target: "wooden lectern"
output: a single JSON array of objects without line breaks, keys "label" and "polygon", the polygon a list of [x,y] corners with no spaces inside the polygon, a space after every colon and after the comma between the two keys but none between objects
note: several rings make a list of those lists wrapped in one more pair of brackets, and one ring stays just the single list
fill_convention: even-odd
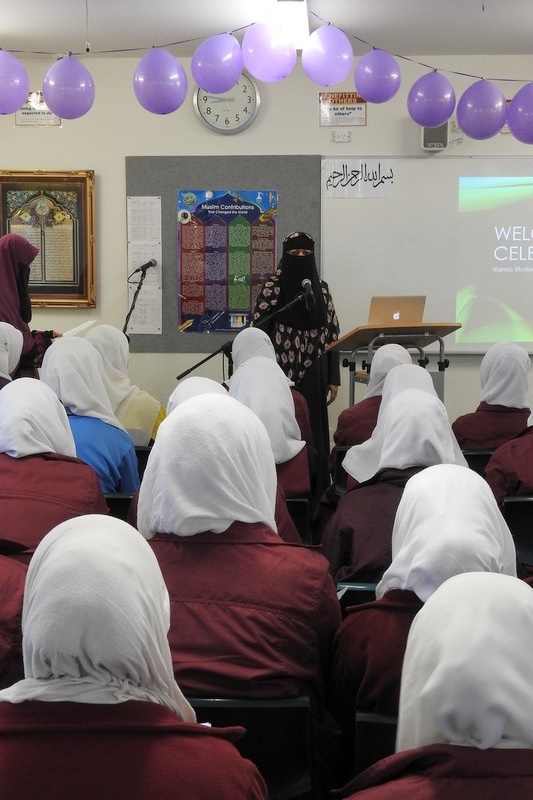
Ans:
[{"label": "wooden lectern", "polygon": [[[356,382],[367,382],[371,362],[374,350],[385,343],[397,343],[409,349],[418,349],[420,356],[420,363],[425,364],[424,348],[436,342],[439,342],[439,350],[438,371],[442,374],[448,365],[445,355],[443,338],[461,327],[461,323],[402,323],[382,325],[366,325],[357,327],[327,347],[328,351],[346,352],[350,354],[345,365],[349,366],[350,372],[350,406],[354,403],[354,386]],[[357,353],[365,350],[367,354],[365,360],[366,370],[361,373],[356,373],[356,357]],[[440,381],[436,382],[437,373],[433,373],[435,387],[441,400],[443,400],[443,374]]]}]

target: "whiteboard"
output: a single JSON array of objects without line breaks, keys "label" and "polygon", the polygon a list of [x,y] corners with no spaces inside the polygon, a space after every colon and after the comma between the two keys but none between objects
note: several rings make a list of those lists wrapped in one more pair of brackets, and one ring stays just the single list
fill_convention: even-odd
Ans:
[{"label": "whiteboard", "polygon": [[327,235],[337,252],[330,280],[337,287],[334,298],[339,316],[344,320],[353,320],[353,327],[366,324],[366,315],[372,295],[423,294],[427,296],[424,318],[427,322],[462,322],[462,329],[446,338],[446,351],[482,354],[495,341],[517,341],[533,351],[533,159],[529,157],[426,157],[386,157],[393,170],[392,191],[379,195],[334,199],[327,197],[322,177],[323,211],[328,221]]}]

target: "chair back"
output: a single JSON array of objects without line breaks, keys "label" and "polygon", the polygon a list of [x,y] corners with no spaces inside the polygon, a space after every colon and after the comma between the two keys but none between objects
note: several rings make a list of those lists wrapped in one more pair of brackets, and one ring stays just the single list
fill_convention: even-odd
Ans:
[{"label": "chair back", "polygon": [[355,710],[355,764],[356,774],[364,770],[381,759],[393,754],[395,750],[397,723],[397,717],[363,712]]},{"label": "chair back", "polygon": [[334,452],[334,463],[333,480],[334,494],[340,497],[344,495],[347,491],[348,473],[343,469],[342,462],[347,452],[351,447],[351,445],[343,445],[341,446],[336,446]]},{"label": "chair back", "polygon": [[148,458],[152,448],[152,445],[136,445],[135,450],[137,458],[138,469],[139,479],[142,481]]},{"label": "chair back", "polygon": [[351,606],[362,604],[376,600],[376,583],[358,582],[338,582],[336,586],[337,590],[337,594],[341,606],[341,610],[344,616],[347,608]]},{"label": "chair back", "polygon": [[512,534],[516,549],[517,559],[521,564],[533,565],[533,494],[504,497],[501,503],[502,513]]},{"label": "chair back", "polygon": [[128,514],[133,494],[131,493],[105,493],[104,496],[110,512],[111,516],[116,517],[125,521],[128,521]]},{"label": "chair back", "polygon": [[469,468],[473,470],[484,477],[484,471],[487,464],[494,451],[493,449],[474,450],[472,449],[464,449],[462,452],[468,464]]},{"label": "chair back", "polygon": [[291,698],[267,699],[220,698],[214,697],[187,697],[195,710],[199,722],[208,722],[217,727],[237,725],[244,727],[248,733],[235,744],[242,756],[255,763],[267,784],[269,800],[291,800],[311,791],[311,699],[308,695]]},{"label": "chair back", "polygon": [[304,544],[312,544],[312,540],[310,520],[310,499],[307,497],[287,497],[286,500],[287,509]]}]

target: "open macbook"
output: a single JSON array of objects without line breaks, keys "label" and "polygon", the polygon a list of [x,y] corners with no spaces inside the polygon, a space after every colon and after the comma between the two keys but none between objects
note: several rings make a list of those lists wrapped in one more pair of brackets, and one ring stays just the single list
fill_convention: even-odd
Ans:
[{"label": "open macbook", "polygon": [[397,323],[405,323],[418,324],[423,321],[423,315],[426,299],[426,295],[408,295],[404,296],[398,295],[393,296],[372,296],[370,304],[367,325],[389,325]]}]

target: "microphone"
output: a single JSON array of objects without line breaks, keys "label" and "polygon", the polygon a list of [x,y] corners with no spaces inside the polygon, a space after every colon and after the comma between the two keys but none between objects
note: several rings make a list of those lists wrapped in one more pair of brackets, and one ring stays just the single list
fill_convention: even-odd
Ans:
[{"label": "microphone", "polygon": [[306,309],[309,310],[313,308],[315,304],[315,299],[311,280],[308,278],[304,278],[302,281],[301,286],[304,293]]},{"label": "microphone", "polygon": [[145,273],[148,268],[157,266],[157,260],[155,259],[150,259],[149,261],[139,267],[131,273],[132,275],[140,272],[144,272]]}]

